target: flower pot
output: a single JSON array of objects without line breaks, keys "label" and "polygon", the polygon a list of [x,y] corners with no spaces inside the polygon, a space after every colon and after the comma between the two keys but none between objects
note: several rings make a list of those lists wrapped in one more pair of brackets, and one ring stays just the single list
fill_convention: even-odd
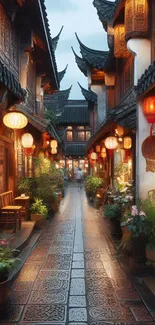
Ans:
[{"label": "flower pot", "polygon": [[9,283],[8,278],[6,281],[2,282],[0,282],[0,305],[6,302],[8,298],[9,294]]},{"label": "flower pot", "polygon": [[112,235],[116,235],[120,237],[122,236],[122,232],[120,222],[120,218],[112,218],[111,220],[110,218],[111,226],[111,233]]},{"label": "flower pot", "polygon": [[122,240],[126,240],[130,239],[132,234],[131,231],[129,231],[127,226],[123,226],[125,227],[121,227],[122,233]]},{"label": "flower pot", "polygon": [[153,266],[155,266],[155,250],[154,250],[150,248],[146,248],[146,257],[148,261],[152,262]]},{"label": "flower pot", "polygon": [[45,222],[42,214],[31,214],[30,218],[32,219],[30,220],[35,222],[35,228],[39,230],[40,229],[42,229],[44,225],[44,221]]},{"label": "flower pot", "polygon": [[59,203],[57,201],[51,204],[52,211],[53,210],[55,212],[57,212],[59,208]]}]

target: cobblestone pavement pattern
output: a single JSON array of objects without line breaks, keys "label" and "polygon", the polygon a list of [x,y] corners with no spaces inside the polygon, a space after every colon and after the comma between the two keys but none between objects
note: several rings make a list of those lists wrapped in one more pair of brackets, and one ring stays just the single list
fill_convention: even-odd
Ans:
[{"label": "cobblestone pavement pattern", "polygon": [[28,325],[32,324],[43,325],[41,324],[58,325],[88,325],[136,325],[155,324],[151,315],[145,307],[138,294],[121,268],[116,258],[114,247],[108,236],[103,219],[93,207],[89,206],[83,189],[79,189],[74,186],[69,186],[66,196],[58,214],[52,219],[50,223],[43,231],[36,245],[21,271],[12,288],[7,311],[5,316],[5,310],[1,310],[0,315],[0,323],[4,325],[13,324]]}]

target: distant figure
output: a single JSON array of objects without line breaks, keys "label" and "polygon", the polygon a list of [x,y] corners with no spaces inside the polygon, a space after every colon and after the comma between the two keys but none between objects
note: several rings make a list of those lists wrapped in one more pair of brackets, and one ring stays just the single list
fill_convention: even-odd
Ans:
[{"label": "distant figure", "polygon": [[81,168],[78,168],[76,172],[76,178],[78,185],[78,187],[80,187],[82,180],[82,172]]}]

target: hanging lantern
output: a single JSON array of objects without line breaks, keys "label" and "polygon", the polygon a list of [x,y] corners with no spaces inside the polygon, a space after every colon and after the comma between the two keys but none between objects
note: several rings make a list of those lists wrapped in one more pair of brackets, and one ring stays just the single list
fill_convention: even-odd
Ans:
[{"label": "hanging lantern", "polygon": [[120,137],[124,134],[124,130],[122,126],[118,125],[115,131],[118,136]]},{"label": "hanging lantern", "polygon": [[30,133],[27,133],[23,134],[21,141],[22,141],[22,144],[24,148],[31,148],[33,145],[33,137]]},{"label": "hanging lantern", "polygon": [[53,155],[56,154],[57,154],[57,148],[53,148],[52,147],[51,152]]},{"label": "hanging lantern", "polygon": [[116,137],[112,136],[110,136],[106,138],[105,141],[105,147],[110,150],[112,150],[116,149],[117,145],[118,145]]},{"label": "hanging lantern", "polygon": [[146,116],[148,123],[152,124],[155,123],[155,96],[150,96],[152,97],[148,97],[144,100],[143,111],[145,116]]},{"label": "hanging lantern", "polygon": [[129,52],[128,52],[126,43],[125,38],[125,26],[122,24],[117,24],[119,25],[115,25],[114,30],[114,56],[117,58],[126,58],[128,56]]},{"label": "hanging lantern", "polygon": [[132,138],[128,136],[127,136],[125,137],[124,138],[124,149],[131,149],[132,145]]},{"label": "hanging lantern", "polygon": [[58,144],[57,140],[51,140],[50,145],[52,149],[56,149],[58,146]]},{"label": "hanging lantern", "polygon": [[146,37],[148,32],[148,0],[126,0],[125,7],[125,35],[127,40],[132,37]]},{"label": "hanging lantern", "polygon": [[26,126],[28,122],[27,118],[24,114],[14,111],[12,111],[8,113],[3,117],[3,121],[4,125],[12,129],[21,129],[25,127]]},{"label": "hanging lantern", "polygon": [[95,153],[100,153],[101,149],[101,147],[98,143],[98,145],[96,145],[95,151],[97,152]]},{"label": "hanging lantern", "polygon": [[101,153],[101,158],[106,158],[107,156],[106,152],[106,148],[102,148]]},{"label": "hanging lantern", "polygon": [[92,160],[96,160],[97,158],[97,156],[96,152],[92,152],[91,154],[91,158]]}]

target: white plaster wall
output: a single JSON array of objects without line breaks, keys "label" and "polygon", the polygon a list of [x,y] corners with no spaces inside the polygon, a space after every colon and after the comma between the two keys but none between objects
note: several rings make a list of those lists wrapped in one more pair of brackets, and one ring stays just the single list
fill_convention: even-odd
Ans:
[{"label": "white plaster wall", "polygon": [[[150,125],[148,124],[146,119],[143,113],[142,101],[139,101],[137,107],[137,115],[138,119],[137,123],[136,144],[136,183],[137,189],[136,187],[137,192],[137,196],[141,199],[146,199],[148,196],[148,191],[155,188],[155,173],[150,172],[146,172],[146,161],[142,154],[141,147],[143,142],[150,134]],[[155,130],[155,125],[153,130],[154,132]]]},{"label": "white plaster wall", "polygon": [[134,85],[136,86],[138,82],[138,80],[151,63],[151,41],[147,39],[130,39],[127,43],[127,47],[130,52],[131,52],[135,55],[134,64]]},{"label": "white plaster wall", "polygon": [[91,87],[92,91],[94,91],[97,95],[97,124],[98,126],[104,121],[106,117],[107,101],[106,87],[103,85],[99,86],[101,85],[92,85]]}]

